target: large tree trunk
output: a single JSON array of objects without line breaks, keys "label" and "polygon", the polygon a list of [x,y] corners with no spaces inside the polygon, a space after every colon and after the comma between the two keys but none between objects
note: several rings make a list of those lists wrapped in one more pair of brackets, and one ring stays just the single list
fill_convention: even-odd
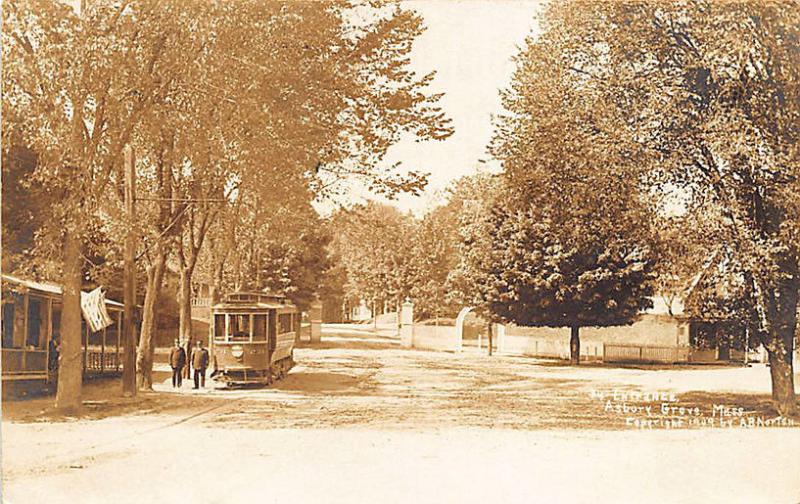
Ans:
[{"label": "large tree trunk", "polygon": [[83,369],[81,357],[82,353],[81,322],[82,315],[80,303],[82,280],[82,259],[79,242],[73,231],[67,229],[63,252],[63,296],[62,315],[60,323],[61,345],[58,368],[58,379],[56,399],[56,408],[65,412],[73,412],[81,407],[81,394]]},{"label": "large tree trunk", "polygon": [[794,385],[793,358],[794,344],[794,338],[796,327],[796,314],[781,310],[777,323],[774,322],[768,336],[769,340],[765,345],[768,355],[772,385],[772,395],[774,406],[778,414],[784,417],[798,416],[797,400]]},{"label": "large tree trunk", "polygon": [[772,384],[772,396],[775,408],[778,414],[784,417],[796,417],[798,413],[797,401],[794,385],[793,360],[794,342],[797,323],[798,286],[797,280],[798,268],[792,257],[785,257],[781,263],[781,268],[785,273],[774,287],[770,288],[762,284],[760,291],[761,304],[766,308],[767,327],[762,337],[767,341],[762,341],[768,353]]},{"label": "large tree trunk", "polygon": [[579,330],[579,326],[571,326],[570,349],[570,363],[573,365],[579,365],[580,361],[580,347]]},{"label": "large tree trunk", "polygon": [[493,351],[493,323],[490,321],[488,324],[488,329],[487,333],[488,339],[488,355],[492,357]]},{"label": "large tree trunk", "polygon": [[211,305],[219,303],[222,298],[222,287],[224,267],[224,261],[220,261],[214,266],[213,277],[210,292]]},{"label": "large tree trunk", "polygon": [[730,361],[730,349],[725,325],[718,321],[715,325],[715,337],[718,353],[718,361]]},{"label": "large tree trunk", "polygon": [[144,301],[142,325],[137,354],[137,387],[142,390],[152,390],[152,374],[155,346],[153,341],[155,329],[155,307],[162,284],[166,261],[166,252],[160,247],[161,249],[156,256],[155,263],[148,268],[147,275],[147,283]]},{"label": "large tree trunk", "polygon": [[798,412],[796,395],[794,385],[793,366],[791,353],[784,353],[781,355],[777,352],[773,352],[768,350],[771,376],[773,388],[773,400],[777,413],[784,417],[788,417],[797,416]]}]

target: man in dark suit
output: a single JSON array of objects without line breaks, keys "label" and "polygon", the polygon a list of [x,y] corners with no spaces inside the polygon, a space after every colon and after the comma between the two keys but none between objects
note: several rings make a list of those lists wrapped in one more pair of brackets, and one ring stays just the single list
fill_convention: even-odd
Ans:
[{"label": "man in dark suit", "polygon": [[194,370],[194,389],[205,386],[205,375],[209,360],[209,352],[202,346],[202,341],[198,340],[196,343],[196,347],[192,353],[191,363]]},{"label": "man in dark suit", "polygon": [[169,357],[169,362],[172,369],[172,384],[173,388],[182,386],[182,370],[186,363],[186,354],[183,348],[181,347],[178,339],[176,338],[174,347],[171,349]]},{"label": "man in dark suit", "polygon": [[48,345],[48,380],[52,380],[54,383],[57,379],[59,362],[60,345],[57,336],[53,336]]}]

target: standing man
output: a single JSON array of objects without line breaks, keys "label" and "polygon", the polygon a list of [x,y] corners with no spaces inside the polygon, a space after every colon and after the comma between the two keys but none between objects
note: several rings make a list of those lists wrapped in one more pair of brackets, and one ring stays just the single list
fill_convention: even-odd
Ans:
[{"label": "standing man", "polygon": [[183,368],[186,363],[186,354],[184,350],[180,345],[179,339],[175,339],[174,346],[171,350],[169,358],[170,365],[172,369],[172,384],[173,388],[182,386],[182,374]]},{"label": "standing man", "polygon": [[209,355],[207,350],[203,346],[201,340],[197,340],[195,349],[192,353],[192,365],[194,369],[194,390],[205,386],[205,375],[209,360]]},{"label": "standing man", "polygon": [[57,336],[54,335],[51,339],[48,345],[48,379],[55,381],[57,380],[59,361],[60,345]]}]

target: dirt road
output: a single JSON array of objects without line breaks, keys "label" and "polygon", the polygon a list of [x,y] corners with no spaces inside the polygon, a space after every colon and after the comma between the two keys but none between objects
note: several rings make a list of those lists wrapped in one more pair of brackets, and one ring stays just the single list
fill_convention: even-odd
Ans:
[{"label": "dirt road", "polygon": [[[296,350],[298,365],[287,379],[267,390],[172,390],[161,372],[156,392],[133,404],[97,402],[83,418],[36,422],[41,405],[34,401],[4,405],[3,446],[4,501],[11,503],[46,502],[144,502],[179,499],[203,503],[240,502],[250,497],[262,502],[644,502],[800,502],[800,428],[778,428],[786,423],[768,413],[769,374],[765,368],[624,369],[586,366],[579,369],[526,358],[410,351],[399,348],[395,340],[361,329],[328,327],[322,344]],[[102,385],[87,395],[100,397]],[[760,470],[781,465],[782,471]]]}]

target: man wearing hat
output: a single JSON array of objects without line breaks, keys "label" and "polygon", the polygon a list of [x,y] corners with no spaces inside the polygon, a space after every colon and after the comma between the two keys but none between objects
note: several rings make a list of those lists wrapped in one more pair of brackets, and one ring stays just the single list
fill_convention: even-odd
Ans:
[{"label": "man wearing hat", "polygon": [[196,340],[196,348],[193,350],[191,362],[194,369],[194,390],[205,386],[205,375],[209,360],[209,353],[203,346],[201,340]]},{"label": "man wearing hat", "polygon": [[171,349],[169,357],[169,362],[172,369],[172,384],[173,388],[182,386],[182,370],[186,362],[186,355],[185,351],[181,346],[179,340],[175,338],[174,343],[174,347]]}]

